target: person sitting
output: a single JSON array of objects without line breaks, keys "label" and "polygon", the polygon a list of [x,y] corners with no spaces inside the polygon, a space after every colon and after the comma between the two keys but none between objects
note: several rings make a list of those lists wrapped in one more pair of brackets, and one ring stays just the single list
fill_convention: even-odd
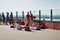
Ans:
[{"label": "person sitting", "polygon": [[39,21],[39,25],[41,29],[45,29],[46,27],[44,22],[43,21]]},{"label": "person sitting", "polygon": [[15,25],[15,21],[13,21],[10,27],[11,28],[15,28],[14,25]]},{"label": "person sitting", "polygon": [[22,30],[24,28],[20,26],[22,25],[19,24],[19,22],[16,22],[15,26],[17,30]]},{"label": "person sitting", "polygon": [[27,23],[25,27],[24,26],[25,31],[31,31],[29,25],[29,23]]},{"label": "person sitting", "polygon": [[40,30],[42,26],[43,25],[40,26],[38,22],[37,24],[37,29],[35,30]]},{"label": "person sitting", "polygon": [[33,21],[31,27],[29,27],[33,30],[36,30],[37,29],[37,25],[35,21]]},{"label": "person sitting", "polygon": [[11,24],[10,28],[14,28],[14,24]]},{"label": "person sitting", "polygon": [[24,20],[21,20],[19,24],[21,25],[25,25],[25,24]]}]

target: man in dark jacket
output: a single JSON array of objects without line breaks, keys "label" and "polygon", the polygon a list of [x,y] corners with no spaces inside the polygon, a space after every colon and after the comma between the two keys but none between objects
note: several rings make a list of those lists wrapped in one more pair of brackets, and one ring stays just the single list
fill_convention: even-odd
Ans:
[{"label": "man in dark jacket", "polygon": [[13,22],[13,13],[11,11],[10,18],[10,24],[14,23]]},{"label": "man in dark jacket", "polygon": [[9,23],[9,13],[7,12],[6,20],[6,24]]},{"label": "man in dark jacket", "polygon": [[2,12],[2,16],[3,24],[5,23],[5,17],[4,12]]}]

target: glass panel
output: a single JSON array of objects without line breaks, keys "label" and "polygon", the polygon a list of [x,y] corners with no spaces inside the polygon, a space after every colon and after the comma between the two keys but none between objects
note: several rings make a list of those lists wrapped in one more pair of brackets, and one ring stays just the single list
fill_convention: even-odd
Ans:
[{"label": "glass panel", "polygon": [[22,19],[22,11],[18,11],[18,19]]},{"label": "glass panel", "polygon": [[60,9],[54,9],[53,12],[53,21],[60,21]]},{"label": "glass panel", "polygon": [[16,19],[16,12],[15,11],[11,13],[13,13],[13,19]]},{"label": "glass panel", "polygon": [[39,10],[35,10],[33,11],[32,12],[32,13],[35,18],[35,20],[39,20]]},{"label": "glass panel", "polygon": [[41,10],[41,20],[51,21],[50,20],[50,10]]}]

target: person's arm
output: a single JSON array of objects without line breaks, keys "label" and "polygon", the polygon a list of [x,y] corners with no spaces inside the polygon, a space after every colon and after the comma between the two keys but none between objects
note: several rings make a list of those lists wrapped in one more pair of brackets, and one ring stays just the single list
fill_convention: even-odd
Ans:
[{"label": "person's arm", "polygon": [[39,26],[42,27],[44,25]]}]

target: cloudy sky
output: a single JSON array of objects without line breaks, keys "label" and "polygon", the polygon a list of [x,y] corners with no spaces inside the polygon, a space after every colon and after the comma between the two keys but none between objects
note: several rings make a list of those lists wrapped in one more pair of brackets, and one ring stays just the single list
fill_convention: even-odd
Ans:
[{"label": "cloudy sky", "polygon": [[[55,9],[53,10],[58,9],[59,9],[59,10],[56,11],[55,10],[54,15],[57,15],[57,13],[60,14],[60,7],[60,0],[0,0],[0,12],[4,12],[8,11],[8,12],[12,11],[16,12],[14,11],[20,11],[18,12],[23,11],[25,11],[28,10],[26,11],[31,10],[46,10]],[[46,13],[44,14],[51,15],[47,13],[49,13],[49,11],[43,11],[42,14]],[[15,13],[14,12],[14,14],[15,14]],[[35,14],[36,14],[36,13],[35,12]]]},{"label": "cloudy sky", "polygon": [[0,11],[15,11],[18,10],[16,11],[22,10],[20,11],[25,10],[33,10],[46,9],[60,9],[60,0],[0,0]]}]

